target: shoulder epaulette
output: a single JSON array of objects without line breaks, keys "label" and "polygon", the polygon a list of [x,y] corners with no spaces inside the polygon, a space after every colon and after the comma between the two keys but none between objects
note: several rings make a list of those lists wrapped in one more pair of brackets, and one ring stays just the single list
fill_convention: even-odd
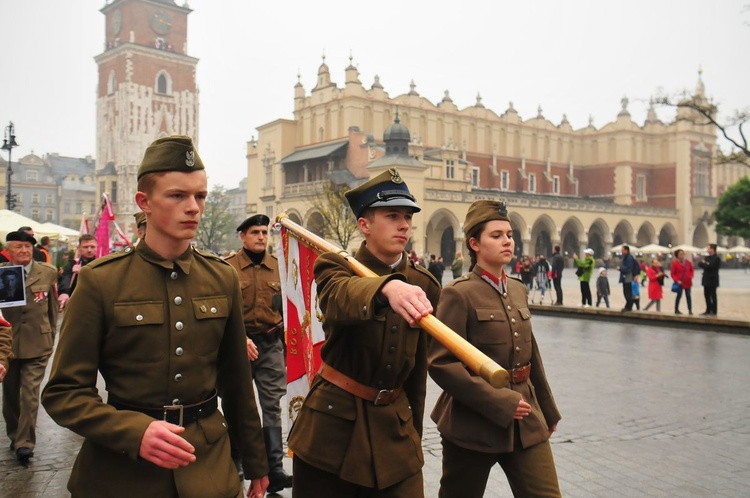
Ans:
[{"label": "shoulder epaulette", "polygon": [[524,285],[525,285],[522,280],[518,277],[512,276],[508,276],[509,279],[515,280]]},{"label": "shoulder epaulette", "polygon": [[409,263],[415,270],[426,276],[436,284],[439,286],[437,287],[442,287],[440,283],[429,271],[420,265],[416,263],[412,260],[410,260]]},{"label": "shoulder epaulette", "polygon": [[213,260],[231,266],[226,260],[217,255],[213,253],[208,251],[204,251],[197,248],[193,248],[195,253],[202,256],[207,259]]},{"label": "shoulder epaulette", "polygon": [[109,254],[105,256],[96,259],[86,264],[86,267],[94,268],[108,263],[122,258],[130,255],[134,253],[134,251],[131,247],[127,247],[125,250]]},{"label": "shoulder epaulette", "polygon": [[41,265],[43,267],[45,267],[54,271],[57,272],[57,268],[53,265],[43,262],[35,261],[35,263],[37,263]]},{"label": "shoulder epaulette", "polygon": [[448,283],[445,287],[452,287],[458,284],[468,281],[470,277],[471,273],[469,273],[461,276],[455,279]]}]

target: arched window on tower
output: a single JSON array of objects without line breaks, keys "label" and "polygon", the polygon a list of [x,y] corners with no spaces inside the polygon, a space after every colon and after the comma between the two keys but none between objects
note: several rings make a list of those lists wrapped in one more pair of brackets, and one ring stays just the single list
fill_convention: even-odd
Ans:
[{"label": "arched window on tower", "polygon": [[157,74],[156,79],[156,93],[168,95],[172,93],[172,80],[168,72],[162,70]]},{"label": "arched window on tower", "polygon": [[111,70],[109,74],[107,85],[107,94],[110,95],[114,93],[115,91],[116,83],[115,74],[114,70]]}]

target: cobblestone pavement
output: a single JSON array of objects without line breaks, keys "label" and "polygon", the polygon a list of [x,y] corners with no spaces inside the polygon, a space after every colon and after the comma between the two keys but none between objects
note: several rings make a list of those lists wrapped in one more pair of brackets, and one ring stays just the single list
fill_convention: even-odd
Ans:
[{"label": "cobblestone pavement", "polygon": [[[750,483],[750,371],[750,336],[711,332],[711,319],[702,331],[535,315],[533,325],[552,387],[563,417],[551,441],[563,495],[574,497],[689,497],[696,496],[733,497],[747,496]],[[8,447],[0,419],[0,497],[68,497],[65,487],[81,438],[59,427],[40,408],[37,448],[28,468],[21,467]],[[425,496],[436,497],[442,468],[440,438],[433,422],[426,418],[423,444],[425,455]],[[739,269],[734,277],[722,271],[722,289],[734,292],[719,296],[719,313],[736,298],[735,307],[750,316],[750,285],[745,285],[746,278]],[[496,466],[490,477],[485,497],[512,497],[502,471]],[[430,382],[427,403],[428,410],[433,406],[440,390]],[[695,303],[703,303],[697,287]],[[566,290],[577,281],[566,279]],[[285,466],[291,471],[291,461],[285,458]],[[276,496],[291,497],[290,490]]]}]

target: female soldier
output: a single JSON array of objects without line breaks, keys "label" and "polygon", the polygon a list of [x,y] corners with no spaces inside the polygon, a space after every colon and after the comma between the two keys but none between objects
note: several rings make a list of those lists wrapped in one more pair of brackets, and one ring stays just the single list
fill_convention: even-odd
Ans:
[{"label": "female soldier", "polygon": [[469,372],[459,360],[437,341],[432,341],[428,356],[430,376],[444,389],[431,415],[441,433],[443,450],[443,472],[439,497],[483,497],[490,470],[496,462],[502,466],[515,497],[561,496],[549,440],[561,418],[547,382],[541,358],[532,330],[524,285],[519,280],[507,277],[505,269],[514,255],[513,233],[505,203],[483,200],[471,204],[464,225],[464,233],[471,259],[470,272],[444,287],[438,306],[438,318],[510,372],[511,384],[499,390]]}]

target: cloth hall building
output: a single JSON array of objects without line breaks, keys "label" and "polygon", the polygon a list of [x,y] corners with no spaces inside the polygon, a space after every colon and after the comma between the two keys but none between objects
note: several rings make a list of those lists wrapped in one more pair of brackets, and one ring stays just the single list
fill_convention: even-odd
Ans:
[{"label": "cloth hall building", "polygon": [[[279,119],[258,127],[258,138],[247,142],[248,178],[257,179],[247,183],[248,212],[263,212],[272,217],[285,210],[293,220],[315,232],[320,225],[320,215],[310,201],[327,181],[347,182],[350,187],[390,167],[396,167],[423,209],[414,218],[412,247],[418,254],[439,253],[448,263],[463,246],[461,225],[470,204],[476,199],[499,199],[507,201],[516,235],[517,255],[551,254],[552,247],[559,244],[568,255],[591,246],[597,258],[608,257],[611,247],[620,243],[674,245],[686,243],[702,247],[717,240],[711,215],[716,206],[718,194],[713,159],[716,142],[715,128],[679,119],[667,124],[658,119],[652,106],[643,126],[631,120],[626,97],[615,120],[598,129],[591,125],[575,130],[565,118],[555,125],[541,114],[524,121],[511,105],[501,114],[485,107],[478,96],[475,104],[459,110],[447,93],[437,104],[419,95],[413,82],[409,92],[391,98],[377,77],[368,90],[360,81],[357,68],[351,64],[344,70],[344,85],[337,86],[324,59],[313,88],[308,92],[299,80],[294,88],[294,119]],[[705,100],[705,88],[699,78],[694,97]]]}]

